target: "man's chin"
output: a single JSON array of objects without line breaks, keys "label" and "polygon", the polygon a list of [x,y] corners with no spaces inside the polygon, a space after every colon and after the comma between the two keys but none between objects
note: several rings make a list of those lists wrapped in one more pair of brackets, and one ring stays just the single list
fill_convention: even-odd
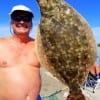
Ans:
[{"label": "man's chin", "polygon": [[17,34],[26,34],[28,32],[24,31],[17,31]]}]

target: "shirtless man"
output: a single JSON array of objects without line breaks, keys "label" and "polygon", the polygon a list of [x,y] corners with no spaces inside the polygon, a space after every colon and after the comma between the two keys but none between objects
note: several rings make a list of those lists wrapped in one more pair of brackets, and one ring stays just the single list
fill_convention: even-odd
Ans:
[{"label": "shirtless man", "polygon": [[38,100],[38,96],[40,91],[41,84],[40,71],[40,66],[36,51],[35,41],[29,35],[30,31],[32,28],[32,22],[33,14],[31,10],[27,7],[22,5],[18,5],[14,7],[13,7],[10,14],[11,22],[11,26],[13,34],[11,37],[1,38],[0,39],[0,100]]}]

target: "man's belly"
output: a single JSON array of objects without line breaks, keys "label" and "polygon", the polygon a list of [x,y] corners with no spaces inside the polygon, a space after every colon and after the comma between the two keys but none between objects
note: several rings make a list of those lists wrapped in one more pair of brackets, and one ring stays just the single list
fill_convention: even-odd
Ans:
[{"label": "man's belly", "polygon": [[32,66],[25,66],[27,65],[23,66],[21,65],[19,66],[20,65],[12,67],[0,68],[0,100],[36,100],[36,98],[40,90],[40,78],[39,69]]}]

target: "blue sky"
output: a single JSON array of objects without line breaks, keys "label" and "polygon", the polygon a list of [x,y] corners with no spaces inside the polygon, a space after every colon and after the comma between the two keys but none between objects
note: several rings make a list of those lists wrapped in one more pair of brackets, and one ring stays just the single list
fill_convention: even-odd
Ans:
[{"label": "blue sky", "polygon": [[[10,23],[9,17],[9,13],[11,9],[14,5],[21,4],[23,4],[31,8],[35,16],[33,20],[33,29],[31,33],[31,36],[34,37],[35,37],[37,26],[40,20],[40,16],[39,7],[36,1],[37,0],[1,0],[0,5],[0,12],[1,10],[0,19],[0,37],[11,35],[10,30],[10,26],[9,21]],[[93,33],[95,37],[97,42],[100,42],[99,36],[100,38],[100,32],[99,34],[100,30],[100,0],[64,0],[68,3],[82,15],[87,21],[93,31]]]}]

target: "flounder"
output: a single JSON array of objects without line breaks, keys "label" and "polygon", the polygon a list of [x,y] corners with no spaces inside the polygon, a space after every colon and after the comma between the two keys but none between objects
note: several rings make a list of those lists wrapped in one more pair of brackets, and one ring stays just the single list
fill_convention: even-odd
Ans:
[{"label": "flounder", "polygon": [[41,17],[41,19],[38,32],[37,33],[37,39],[36,37],[38,55],[40,60],[41,64],[46,68],[55,76],[61,81],[69,87],[69,94],[67,98],[67,100],[86,100],[84,95],[82,93],[80,86],[84,81],[85,80],[88,73],[88,68],[93,65],[96,59],[97,55],[96,42],[91,29],[90,27],[84,18],[73,8],[63,0],[39,0],[37,1],[40,7]]}]

